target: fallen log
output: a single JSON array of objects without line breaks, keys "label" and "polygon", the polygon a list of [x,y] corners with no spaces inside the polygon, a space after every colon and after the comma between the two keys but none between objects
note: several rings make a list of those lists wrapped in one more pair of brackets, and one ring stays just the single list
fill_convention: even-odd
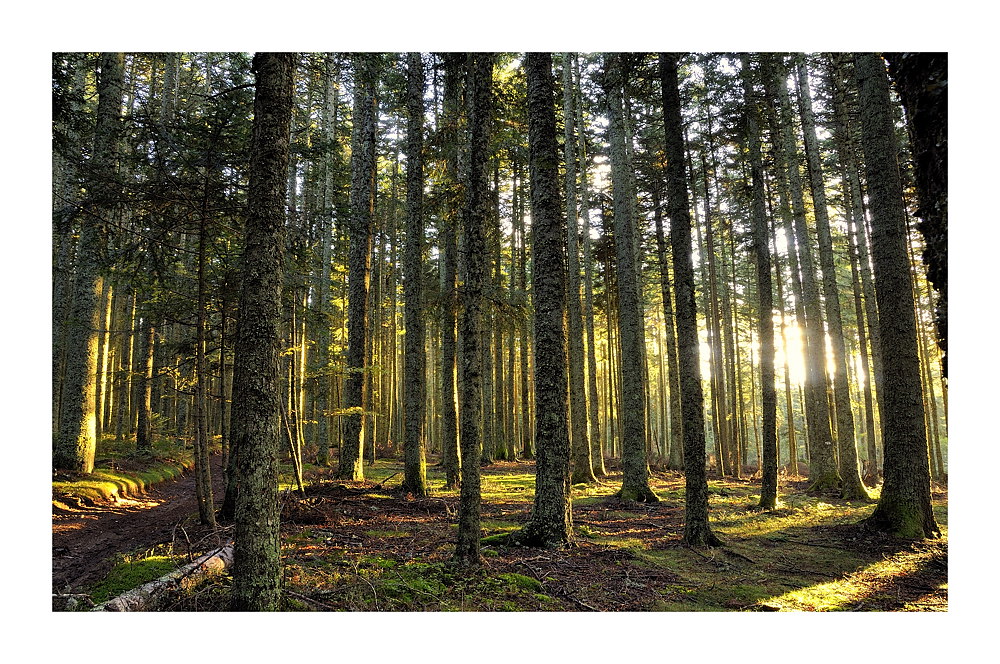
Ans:
[{"label": "fallen log", "polygon": [[91,611],[106,611],[123,612],[155,610],[164,604],[173,593],[191,589],[208,579],[223,573],[233,562],[233,545],[230,543],[220,548],[209,552],[190,563],[170,573],[96,606]]}]

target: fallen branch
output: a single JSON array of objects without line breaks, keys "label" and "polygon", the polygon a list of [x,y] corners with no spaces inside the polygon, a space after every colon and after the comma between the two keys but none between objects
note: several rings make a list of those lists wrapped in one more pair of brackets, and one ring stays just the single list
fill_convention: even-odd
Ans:
[{"label": "fallen branch", "polygon": [[95,607],[92,611],[151,611],[162,605],[172,593],[183,590],[190,590],[206,580],[223,572],[233,563],[233,548],[232,543],[205,554],[194,561],[166,575],[127,592]]}]

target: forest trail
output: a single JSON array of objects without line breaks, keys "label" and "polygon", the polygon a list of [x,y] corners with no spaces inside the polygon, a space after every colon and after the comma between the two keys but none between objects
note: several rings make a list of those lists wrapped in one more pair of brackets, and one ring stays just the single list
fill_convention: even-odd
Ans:
[{"label": "forest trail", "polygon": [[[198,523],[194,473],[189,471],[177,479],[152,487],[145,495],[120,499],[117,503],[75,509],[71,512],[53,510],[52,571],[53,593],[66,592],[99,581],[112,569],[115,555],[173,541],[179,553],[196,546],[200,539],[211,533]],[[221,503],[224,491],[221,456],[212,456],[212,483],[216,509]]]}]

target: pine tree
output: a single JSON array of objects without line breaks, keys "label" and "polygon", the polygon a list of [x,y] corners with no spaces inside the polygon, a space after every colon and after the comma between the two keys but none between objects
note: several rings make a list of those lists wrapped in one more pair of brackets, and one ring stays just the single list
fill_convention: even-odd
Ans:
[{"label": "pine tree", "polygon": [[98,368],[98,343],[101,326],[105,229],[113,219],[117,202],[117,165],[123,91],[124,57],[123,53],[102,53],[98,86],[98,103],[88,200],[84,202],[85,212],[81,219],[72,302],[66,324],[64,382],[61,397],[60,427],[54,448],[54,465],[58,468],[86,473],[92,473],[97,442],[96,384]]},{"label": "pine tree", "polygon": [[251,141],[249,197],[244,233],[240,303],[234,357],[233,416],[233,438],[238,489],[236,493],[233,578],[231,605],[232,610],[273,611],[279,608],[281,571],[280,560],[278,490],[279,410],[279,337],[281,293],[284,269],[286,177],[292,104],[294,53],[257,53],[252,66],[256,79],[253,135]]},{"label": "pine tree", "polygon": [[671,222],[670,238],[674,275],[682,425],[684,440],[685,489],[685,517],[684,542],[692,546],[717,546],[721,544],[710,528],[708,516],[708,490],[705,467],[706,458],[703,402],[692,252],[691,222],[687,195],[681,105],[678,83],[678,54],[660,53],[659,60],[664,125],[668,212]]},{"label": "pine tree", "polygon": [[643,320],[638,263],[639,240],[634,212],[634,197],[627,158],[623,92],[625,80],[621,54],[605,54],[604,83],[608,98],[611,153],[618,308],[618,328],[622,349],[620,360],[622,387],[622,453],[623,483],[619,494],[622,499],[643,502],[657,502],[658,498],[649,487],[646,453],[646,377]]},{"label": "pine tree", "polygon": [[910,263],[906,251],[907,237],[902,185],[896,160],[897,150],[890,103],[888,78],[883,60],[876,53],[856,53],[855,59],[860,105],[861,124],[872,226],[872,254],[884,366],[882,432],[885,455],[883,488],[875,511],[864,523],[870,528],[909,538],[934,537],[940,534],[931,506],[930,475],[918,352]]},{"label": "pine tree", "polygon": [[570,444],[568,431],[566,341],[563,325],[566,312],[565,230],[558,185],[558,157],[551,53],[528,53],[525,63],[528,83],[528,103],[533,263],[532,282],[534,305],[535,372],[534,377],[536,450],[536,488],[531,518],[521,531],[512,534],[509,541],[513,544],[547,547],[563,546],[572,540],[572,508],[570,492]]},{"label": "pine tree", "polygon": [[483,321],[486,305],[484,290],[487,278],[485,225],[487,214],[488,192],[489,131],[492,118],[492,54],[473,53],[468,55],[469,136],[467,190],[462,213],[462,259],[463,285],[461,291],[462,312],[459,319],[460,393],[460,439],[462,459],[458,540],[454,557],[461,566],[472,566],[480,564],[480,464],[475,462],[481,457],[483,392]]},{"label": "pine tree", "polygon": [[422,292],[423,216],[422,205],[424,187],[422,153],[423,148],[424,84],[423,62],[420,53],[409,53],[407,59],[407,197],[406,242],[404,252],[405,341],[404,368],[404,475],[403,490],[416,496],[424,496],[427,492],[423,429],[425,398],[425,338]]},{"label": "pine tree", "polygon": [[744,54],[741,58],[742,64],[741,78],[743,84],[746,128],[744,137],[751,169],[752,203],[752,243],[758,293],[758,334],[760,342],[760,362],[762,421],[761,495],[758,507],[762,509],[774,509],[776,505],[778,478],[778,450],[776,426],[777,400],[775,386],[773,308],[768,223],[765,201],[764,176],[761,152],[759,122],[752,81],[750,57]]},{"label": "pine tree", "polygon": [[381,54],[366,53],[354,56],[355,79],[351,169],[348,272],[348,341],[344,405],[348,411],[344,416],[344,434],[337,475],[343,479],[360,480],[364,478],[363,463],[364,434],[371,430],[371,418],[364,413],[369,404],[369,297],[373,245],[376,156],[377,106],[376,94]]}]

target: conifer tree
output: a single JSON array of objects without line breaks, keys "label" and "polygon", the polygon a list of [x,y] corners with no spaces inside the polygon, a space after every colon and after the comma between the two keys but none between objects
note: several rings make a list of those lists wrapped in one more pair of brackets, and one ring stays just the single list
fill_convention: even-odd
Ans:
[{"label": "conifer tree", "polygon": [[240,300],[234,356],[233,425],[236,482],[232,611],[273,611],[279,608],[281,571],[280,558],[278,488],[279,412],[279,337],[281,294],[284,268],[286,179],[293,90],[294,53],[257,53],[252,66],[256,79],[253,134],[251,141],[249,197],[244,233]]},{"label": "conifer tree", "polygon": [[884,448],[884,484],[875,511],[864,523],[873,529],[908,538],[936,537],[940,534],[931,506],[930,475],[919,362],[910,263],[906,252],[907,236],[902,185],[896,160],[897,150],[890,104],[888,77],[883,59],[876,53],[856,53],[855,60],[867,184],[872,220],[872,254],[885,376],[883,384],[882,436]]},{"label": "conifer tree", "polygon": [[569,543],[572,538],[572,511],[570,491],[570,445],[568,428],[566,346],[565,332],[563,327],[566,308],[565,230],[558,184],[558,158],[551,53],[528,53],[525,64],[528,82],[528,105],[530,170],[533,234],[533,272],[535,364],[534,380],[536,449],[536,488],[531,518],[521,531],[512,534],[509,541],[513,544],[552,547]]},{"label": "conifer tree", "polygon": [[659,53],[659,63],[664,125],[668,211],[671,221],[670,237],[675,285],[679,375],[680,379],[685,476],[685,515],[684,542],[692,546],[716,546],[722,544],[710,528],[708,517],[708,490],[705,467],[706,458],[703,402],[692,252],[691,223],[686,182],[684,141],[678,80],[678,54]]}]

